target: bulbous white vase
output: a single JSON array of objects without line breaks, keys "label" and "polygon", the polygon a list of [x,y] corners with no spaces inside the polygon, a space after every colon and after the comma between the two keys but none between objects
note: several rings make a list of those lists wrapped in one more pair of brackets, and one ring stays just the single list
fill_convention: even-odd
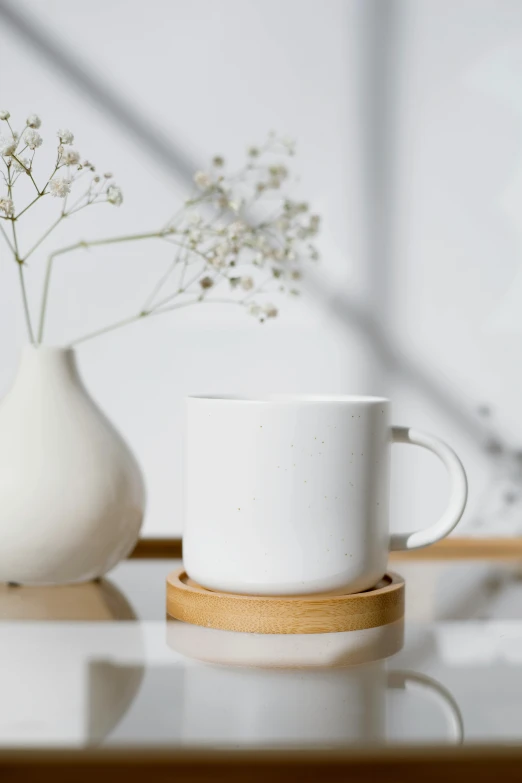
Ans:
[{"label": "bulbous white vase", "polygon": [[129,554],[137,541],[144,514],[145,492],[141,471],[129,448],[89,395],[78,373],[74,350],[68,349],[27,346],[24,350],[14,385],[0,405],[0,581],[42,585],[81,582],[102,576]]}]

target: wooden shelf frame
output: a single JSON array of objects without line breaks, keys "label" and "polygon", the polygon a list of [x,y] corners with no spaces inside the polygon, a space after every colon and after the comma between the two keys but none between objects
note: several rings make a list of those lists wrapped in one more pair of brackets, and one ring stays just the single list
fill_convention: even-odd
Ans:
[{"label": "wooden shelf frame", "polygon": [[294,781],[327,780],[331,783],[368,783],[373,780],[389,783],[438,783],[441,779],[448,783],[459,783],[470,780],[481,783],[499,779],[504,783],[519,783],[522,751],[518,746],[481,746],[454,748],[446,746],[428,746],[423,748],[347,749],[273,751],[250,750],[216,751],[203,749],[178,751],[161,748],[144,751],[129,748],[81,750],[32,750],[0,751],[0,775],[3,783],[19,783],[36,780],[42,783],[93,783],[113,783],[120,778],[127,783],[140,783],[145,779],[159,783],[171,783],[177,776],[181,780],[196,783],[265,783],[287,783]]},{"label": "wooden shelf frame", "polygon": [[[487,560],[491,559],[506,560],[522,560],[522,537],[481,538],[475,537],[449,537],[429,547],[405,552],[394,552],[389,555],[392,562],[404,560]],[[181,538],[142,538],[128,557],[142,559],[180,559],[182,555],[182,543]]]}]

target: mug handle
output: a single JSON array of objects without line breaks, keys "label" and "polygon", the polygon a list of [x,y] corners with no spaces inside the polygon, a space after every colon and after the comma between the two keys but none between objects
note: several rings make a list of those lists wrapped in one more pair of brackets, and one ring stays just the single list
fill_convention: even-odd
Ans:
[{"label": "mug handle", "polygon": [[463,513],[467,499],[467,478],[462,464],[454,451],[446,444],[437,438],[421,431],[408,428],[395,426],[391,428],[392,442],[397,443],[406,443],[423,447],[435,453],[445,465],[448,471],[450,482],[450,499],[447,507],[440,519],[428,528],[408,533],[398,533],[390,535],[390,550],[409,550],[428,546],[445,537],[452,531],[459,521]]},{"label": "mug handle", "polygon": [[453,736],[453,740],[455,744],[462,744],[464,740],[464,725],[463,718],[458,703],[448,689],[443,686],[436,680],[426,675],[417,672],[409,671],[391,671],[387,673],[387,687],[391,689],[405,689],[409,683],[421,692],[429,693],[440,705],[446,717]]}]

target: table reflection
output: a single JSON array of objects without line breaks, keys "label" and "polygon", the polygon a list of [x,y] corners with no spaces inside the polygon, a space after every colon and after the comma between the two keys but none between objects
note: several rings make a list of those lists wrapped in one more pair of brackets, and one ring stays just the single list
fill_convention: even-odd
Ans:
[{"label": "table reflection", "polygon": [[[107,579],[97,583],[55,588],[0,587],[0,685],[3,709],[0,715],[0,745],[4,747],[89,746],[104,744],[240,747],[374,745],[410,741],[416,736],[423,742],[460,742],[464,733],[458,705],[449,690],[437,680],[451,681],[452,672],[440,671],[440,651],[447,648],[449,658],[453,649],[448,627],[439,640],[433,627],[416,634],[408,627],[409,642],[403,649],[405,630],[403,621],[379,628],[336,634],[284,635],[239,634],[174,622],[139,622],[127,598]],[[450,686],[459,692],[461,678]],[[422,725],[422,737],[414,729]]]}]

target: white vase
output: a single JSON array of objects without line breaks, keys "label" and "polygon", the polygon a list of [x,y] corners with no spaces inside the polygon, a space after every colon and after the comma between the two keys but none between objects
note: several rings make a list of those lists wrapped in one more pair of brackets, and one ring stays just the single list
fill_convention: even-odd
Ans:
[{"label": "white vase", "polygon": [[24,350],[14,385],[0,405],[0,582],[14,582],[22,584],[60,584],[84,581],[102,576],[129,554],[137,541],[144,514],[145,492],[141,471],[129,448],[89,395],[78,373],[74,350],[68,349],[27,346]]}]

